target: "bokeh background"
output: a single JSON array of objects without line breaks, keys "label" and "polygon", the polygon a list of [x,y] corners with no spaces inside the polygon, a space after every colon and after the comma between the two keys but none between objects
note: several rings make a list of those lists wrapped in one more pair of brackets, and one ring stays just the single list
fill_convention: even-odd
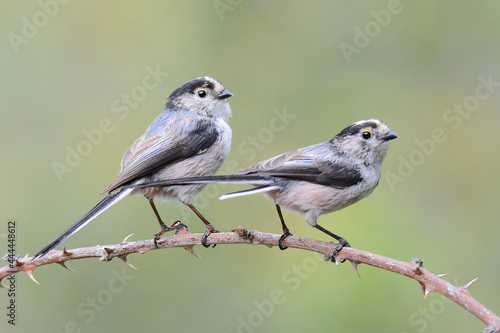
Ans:
[{"label": "bokeh background", "polygon": [[[116,176],[123,153],[163,109],[167,96],[185,81],[203,75],[215,76],[231,91],[233,146],[228,162],[239,168],[289,150],[328,140],[346,126],[360,119],[381,118],[401,137],[393,142],[383,167],[383,177],[377,190],[367,199],[340,212],[321,217],[319,223],[348,239],[352,246],[398,259],[423,258],[425,267],[435,273],[450,273],[448,280],[461,286],[476,277],[480,279],[471,289],[472,295],[493,311],[500,314],[499,170],[500,46],[500,6],[497,2],[413,1],[295,1],[279,2],[228,0],[199,1],[38,1],[4,2],[0,14],[0,128],[1,156],[0,245],[2,254],[7,252],[7,221],[17,220],[17,253],[32,255],[101,200],[97,195]],[[480,332],[485,325],[455,304],[432,292],[424,301],[418,282],[367,266],[359,266],[360,280],[348,263],[338,266],[321,262],[321,256],[298,250],[281,251],[257,246],[219,246],[214,249],[196,248],[200,259],[179,248],[128,257],[136,271],[117,260],[104,264],[95,259],[69,262],[74,274],[54,264],[35,270],[40,287],[23,274],[17,275],[17,326],[7,325],[7,293],[0,296],[0,331],[81,332],[167,331],[172,332],[305,332]],[[147,202],[140,198],[127,198],[65,242],[67,248],[119,243],[132,232],[132,240],[149,239],[159,228]],[[273,204],[262,195],[219,202],[218,195],[241,188],[211,186],[195,203],[220,231],[228,231],[241,224],[250,229],[279,233],[280,228]],[[159,207],[166,223],[184,217],[193,232],[202,232],[202,223],[174,202]],[[306,226],[301,216],[285,215],[293,234],[327,240],[321,233]],[[66,161],[69,150],[84,152]],[[227,163],[219,173],[230,172]]]}]

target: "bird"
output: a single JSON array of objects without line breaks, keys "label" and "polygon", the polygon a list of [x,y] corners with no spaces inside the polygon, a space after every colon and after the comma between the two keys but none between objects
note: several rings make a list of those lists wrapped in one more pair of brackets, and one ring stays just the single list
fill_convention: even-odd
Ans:
[{"label": "bird", "polygon": [[284,220],[281,208],[304,215],[305,221],[308,225],[317,229],[337,240],[338,244],[330,256],[332,262],[342,248],[351,246],[345,239],[319,225],[317,220],[322,215],[343,209],[370,195],[380,182],[382,163],[388,152],[390,141],[398,137],[383,120],[369,119],[355,122],[342,130],[328,141],[287,152],[254,164],[231,175],[227,175],[166,180],[131,186],[139,188],[196,184],[223,183],[250,184],[254,188],[222,195],[220,200],[258,193],[263,193],[274,201],[283,232],[279,240],[279,248],[283,250],[287,248],[282,242],[291,234]]},{"label": "bird", "polygon": [[103,212],[125,197],[132,195],[141,195],[147,199],[160,225],[161,230],[154,237],[155,246],[162,233],[188,227],[178,220],[169,227],[163,222],[155,206],[154,199],[167,200],[177,200],[189,207],[206,225],[206,230],[202,238],[202,244],[207,247],[207,238],[211,233],[218,232],[213,226],[191,203],[192,198],[207,185],[197,184],[183,187],[159,188],[150,187],[142,189],[136,189],[124,187],[126,185],[183,177],[209,176],[214,174],[220,167],[228,156],[230,150],[232,134],[228,121],[232,113],[228,100],[233,95],[219,80],[207,76],[196,78],[185,83],[173,91],[167,100],[164,111],[152,122],[143,135],[138,138],[125,153],[121,162],[121,168],[115,180],[102,191],[100,195],[106,194],[105,198],[80,219],[46,246],[36,253],[34,258],[42,257]]}]

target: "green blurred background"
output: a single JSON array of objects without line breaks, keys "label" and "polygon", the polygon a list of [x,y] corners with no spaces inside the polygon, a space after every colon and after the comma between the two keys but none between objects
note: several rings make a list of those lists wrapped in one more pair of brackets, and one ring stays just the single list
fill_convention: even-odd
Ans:
[{"label": "green blurred background", "polygon": [[[436,274],[449,273],[448,281],[461,285],[478,276],[479,280],[471,289],[473,296],[499,315],[500,311],[499,175],[500,81],[499,2],[434,1],[280,2],[254,1],[93,1],[61,3],[54,0],[4,2],[1,9],[0,127],[1,155],[0,245],[2,254],[7,252],[7,220],[16,219],[18,253],[32,255],[100,201],[97,194],[116,177],[123,153],[162,110],[167,96],[183,82],[205,74],[219,79],[235,96],[231,98],[233,142],[229,160],[219,173],[229,172],[228,162],[239,168],[295,148],[328,140],[346,126],[361,119],[381,118],[398,134],[385,161],[380,186],[369,198],[345,210],[321,217],[318,223],[347,238],[354,247],[406,261],[414,257],[425,259],[424,266]],[[214,249],[196,248],[201,260],[178,248],[128,257],[136,271],[118,261],[81,260],[67,264],[78,272],[73,274],[54,264],[35,270],[40,287],[23,274],[17,276],[17,326],[7,325],[7,293],[0,297],[0,331],[81,332],[167,331],[172,332],[305,332],[480,332],[485,325],[461,308],[433,293],[424,301],[418,282],[367,266],[359,266],[360,280],[348,263],[338,266],[321,262],[321,256],[298,250],[281,251],[260,246],[219,246]],[[133,240],[149,239],[159,228],[146,200],[128,197],[64,243],[67,248],[120,243],[124,237],[134,232]],[[260,195],[219,202],[218,195],[237,188],[211,186],[195,203],[221,232],[240,226],[279,234],[280,228],[273,203]],[[202,223],[174,202],[159,207],[165,222],[186,217],[192,232],[202,232]],[[306,226],[301,216],[285,215],[293,234],[327,240],[321,233]],[[54,163],[64,164],[69,149],[81,149],[86,153],[62,174],[54,172]],[[104,119],[112,125],[89,147],[85,133],[94,133]]]}]

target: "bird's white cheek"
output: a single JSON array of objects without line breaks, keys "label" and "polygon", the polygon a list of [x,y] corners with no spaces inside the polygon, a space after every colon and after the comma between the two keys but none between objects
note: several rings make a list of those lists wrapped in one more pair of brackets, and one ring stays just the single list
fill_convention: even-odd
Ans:
[{"label": "bird's white cheek", "polygon": [[231,115],[232,111],[229,103],[225,100],[221,101],[217,101],[214,107],[213,116],[217,117],[221,117],[227,121]]},{"label": "bird's white cheek", "polygon": [[201,106],[199,101],[194,98],[185,98],[182,102],[182,107],[187,110],[198,110]]}]

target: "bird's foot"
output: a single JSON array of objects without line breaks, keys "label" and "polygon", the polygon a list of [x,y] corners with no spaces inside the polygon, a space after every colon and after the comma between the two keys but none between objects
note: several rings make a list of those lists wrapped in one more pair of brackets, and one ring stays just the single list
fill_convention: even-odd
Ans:
[{"label": "bird's foot", "polygon": [[[330,257],[330,261],[332,262],[336,262],[336,257],[341,250],[345,247],[351,247],[350,245],[344,238],[340,237],[339,242],[335,249],[333,251]],[[344,259],[340,262],[343,263],[344,263],[346,259]]]},{"label": "bird's foot", "polygon": [[281,250],[285,250],[289,247],[283,245],[283,241],[289,236],[293,236],[287,229],[280,237],[278,243],[279,249]]},{"label": "bird's foot", "polygon": [[164,224],[162,224],[161,227],[162,230],[154,235],[154,243],[156,248],[158,248],[158,244],[157,243],[161,236],[165,233],[171,231],[176,231],[177,235],[180,231],[185,230],[187,231],[188,229],[187,225],[178,220],[176,220],[171,226],[167,226]]},{"label": "bird's foot", "polygon": [[[210,225],[206,230],[203,235],[201,239],[201,243],[205,248],[209,248],[210,246],[211,245],[207,244],[207,240],[210,234],[215,233],[219,233],[219,231],[214,228],[214,227]],[[216,245],[217,244],[213,244],[213,249]]]}]

